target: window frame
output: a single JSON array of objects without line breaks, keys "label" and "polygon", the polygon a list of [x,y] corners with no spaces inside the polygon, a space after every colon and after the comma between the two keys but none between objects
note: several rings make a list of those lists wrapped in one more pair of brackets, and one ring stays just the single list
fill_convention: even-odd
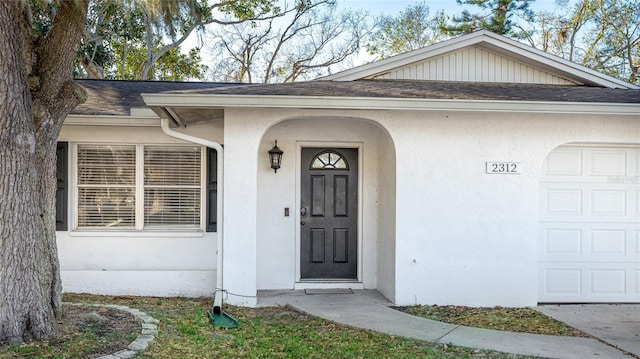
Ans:
[{"label": "window frame", "polygon": [[[100,232],[111,233],[134,232],[147,232],[151,233],[172,232],[204,233],[206,229],[207,199],[206,167],[207,163],[207,152],[206,147],[195,144],[167,143],[89,142],[71,142],[71,177],[73,189],[69,194],[73,197],[71,206],[72,212],[70,229],[74,232]],[[79,227],[79,208],[78,161],[78,147],[83,145],[100,146],[135,146],[135,208],[134,212],[135,226],[119,227]],[[144,199],[145,186],[144,181],[144,150],[146,146],[155,147],[198,147],[200,155],[200,202],[199,224],[196,228],[192,225],[155,225],[145,228]]]}]

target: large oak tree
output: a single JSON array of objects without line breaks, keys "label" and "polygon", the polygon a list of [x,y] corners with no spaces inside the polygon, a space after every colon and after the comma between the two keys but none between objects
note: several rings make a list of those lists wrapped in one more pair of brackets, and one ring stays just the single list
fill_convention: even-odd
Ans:
[{"label": "large oak tree", "polygon": [[[52,338],[57,335],[62,317],[61,307],[62,289],[56,243],[55,223],[56,161],[56,142],[65,119],[72,109],[86,99],[86,92],[73,82],[74,61],[85,29],[89,0],[0,0],[0,341],[15,344],[26,341]],[[174,27],[184,12],[203,2],[199,0],[137,0],[146,5],[147,21],[160,25],[164,24],[170,35],[175,34]],[[221,0],[208,2],[210,9],[225,17],[233,17],[239,22],[255,18],[272,10],[275,0]],[[136,0],[103,0],[117,1],[124,6],[131,6]]]},{"label": "large oak tree", "polygon": [[73,83],[72,70],[85,23],[88,0],[65,0],[43,6],[50,21],[48,29],[43,32],[34,30],[34,16],[44,15],[33,13],[28,0],[6,0],[0,2],[0,258],[0,342],[18,343],[29,340],[49,338],[57,334],[61,313],[61,284],[55,234],[56,142],[64,120],[68,113],[86,98],[86,93]]}]

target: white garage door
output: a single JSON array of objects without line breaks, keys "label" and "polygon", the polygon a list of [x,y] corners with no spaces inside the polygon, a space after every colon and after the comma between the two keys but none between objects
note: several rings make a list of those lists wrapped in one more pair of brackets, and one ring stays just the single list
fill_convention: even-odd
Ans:
[{"label": "white garage door", "polygon": [[624,147],[591,147],[561,146],[549,154],[544,166],[540,189],[539,294],[539,302],[640,302],[640,148]]}]

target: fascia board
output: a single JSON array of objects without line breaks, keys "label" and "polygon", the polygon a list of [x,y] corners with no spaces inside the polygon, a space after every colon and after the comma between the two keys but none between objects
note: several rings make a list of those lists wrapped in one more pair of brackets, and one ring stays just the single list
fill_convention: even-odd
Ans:
[{"label": "fascia board", "polygon": [[152,107],[175,107],[226,108],[275,108],[298,109],[331,109],[354,110],[403,110],[426,111],[482,112],[537,113],[560,114],[572,114],[623,115],[640,116],[640,106],[633,104],[562,102],[472,100],[387,98],[335,97],[272,96],[205,95],[184,94],[143,94],[146,104]]},{"label": "fascia board", "polygon": [[160,127],[160,117],[148,116],[141,117],[137,116],[104,115],[75,115],[71,114],[66,117],[64,121],[64,125],[95,126],[102,126],[147,127]]}]

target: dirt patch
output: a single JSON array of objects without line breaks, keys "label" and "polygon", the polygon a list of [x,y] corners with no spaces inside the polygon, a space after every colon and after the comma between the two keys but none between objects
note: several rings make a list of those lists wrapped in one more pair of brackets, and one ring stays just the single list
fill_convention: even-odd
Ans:
[{"label": "dirt patch", "polygon": [[141,333],[141,321],[131,314],[118,310],[101,307],[91,307],[63,304],[63,325],[62,333],[58,338],[48,341],[27,343],[19,346],[0,346],[0,358],[41,358],[44,353],[47,358],[93,358],[113,353],[125,349]]}]

